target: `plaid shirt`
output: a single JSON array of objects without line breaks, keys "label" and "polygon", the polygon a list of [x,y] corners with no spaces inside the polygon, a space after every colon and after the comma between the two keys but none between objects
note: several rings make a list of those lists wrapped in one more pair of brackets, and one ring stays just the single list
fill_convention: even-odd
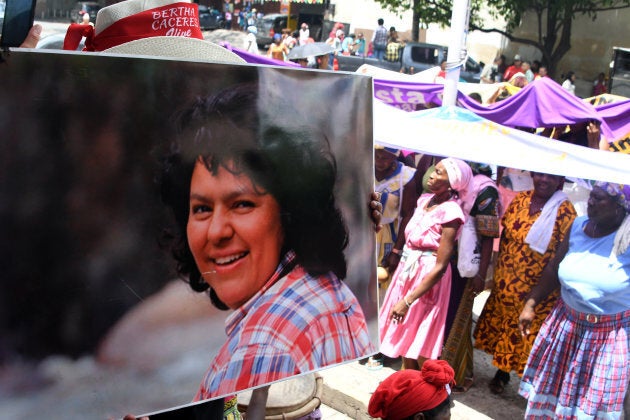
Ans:
[{"label": "plaid shirt", "polygon": [[[357,300],[348,287],[331,273],[317,277],[309,276],[302,267],[295,264],[295,253],[288,252],[274,274],[257,294],[226,319],[226,331],[229,339],[222,347],[203,378],[195,400],[214,398],[321,368],[330,365],[363,357],[375,351],[368,333],[364,316]],[[286,276],[282,274],[290,270]]]}]

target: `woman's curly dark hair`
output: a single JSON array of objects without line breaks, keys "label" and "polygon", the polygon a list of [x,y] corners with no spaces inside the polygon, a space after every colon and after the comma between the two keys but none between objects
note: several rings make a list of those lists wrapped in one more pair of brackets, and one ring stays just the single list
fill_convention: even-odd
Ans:
[{"label": "woman's curly dark hair", "polygon": [[182,275],[187,275],[192,289],[199,292],[209,290],[213,304],[222,309],[228,309],[201,276],[187,243],[186,232],[189,210],[190,183],[195,163],[201,160],[212,174],[216,174],[220,166],[234,173],[243,173],[251,179],[255,186],[271,194],[280,205],[282,226],[284,234],[283,253],[293,249],[296,255],[296,261],[310,274],[315,276],[330,272],[342,279],[346,277],[346,263],[343,251],[348,244],[348,233],[340,211],[335,204],[334,191],[337,167],[326,138],[315,139],[308,133],[291,133],[279,127],[262,127],[257,108],[258,86],[254,84],[242,84],[224,90],[213,96],[198,99],[192,106],[178,115],[178,136],[171,146],[170,155],[165,159],[160,183],[162,199],[174,212],[177,231],[173,234],[172,251],[177,263],[177,271]]}]

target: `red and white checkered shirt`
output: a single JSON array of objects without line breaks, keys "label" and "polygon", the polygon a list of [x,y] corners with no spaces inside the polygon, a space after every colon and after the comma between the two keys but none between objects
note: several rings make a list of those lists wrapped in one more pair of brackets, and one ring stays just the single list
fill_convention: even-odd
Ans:
[{"label": "red and white checkered shirt", "polygon": [[[274,274],[261,290],[226,319],[226,332],[229,339],[222,347],[203,378],[195,401],[219,397],[239,391],[315,370],[327,366],[367,356],[375,351],[375,346],[371,343],[363,313],[357,300],[348,287],[332,273],[316,277],[311,276],[300,266],[295,264],[295,254],[289,251]],[[288,275],[281,275],[293,266]]]}]

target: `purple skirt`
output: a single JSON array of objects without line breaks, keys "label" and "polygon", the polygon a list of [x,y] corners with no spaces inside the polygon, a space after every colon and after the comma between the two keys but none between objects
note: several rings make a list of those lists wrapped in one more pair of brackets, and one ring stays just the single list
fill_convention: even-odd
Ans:
[{"label": "purple skirt", "polygon": [[535,341],[526,366],[518,392],[528,400],[525,419],[587,419],[594,418],[617,419],[621,418],[623,403],[630,377],[630,310],[617,314],[596,316],[575,311],[566,305],[560,298],[552,311],[544,322]]}]

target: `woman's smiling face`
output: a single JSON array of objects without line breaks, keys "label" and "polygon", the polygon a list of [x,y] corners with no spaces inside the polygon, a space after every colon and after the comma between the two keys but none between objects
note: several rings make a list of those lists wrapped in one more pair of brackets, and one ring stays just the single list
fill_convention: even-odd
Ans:
[{"label": "woman's smiling face", "polygon": [[210,172],[203,163],[198,161],[195,166],[191,181],[189,216],[187,227],[188,243],[198,268],[206,282],[214,289],[218,297],[231,309],[237,309],[258,292],[274,272],[280,260],[284,236],[280,216],[280,206],[273,196],[253,184],[249,177],[244,174],[235,174],[220,166],[215,176]]}]

